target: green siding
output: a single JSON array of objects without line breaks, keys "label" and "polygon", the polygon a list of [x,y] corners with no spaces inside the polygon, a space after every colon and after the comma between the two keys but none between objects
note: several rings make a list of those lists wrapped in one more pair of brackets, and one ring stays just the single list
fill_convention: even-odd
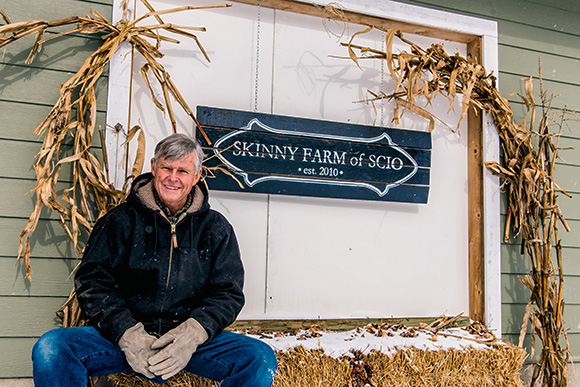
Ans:
[{"label": "green siding", "polygon": [[[37,339],[36,337],[6,337],[1,339],[0,362],[0,374],[2,378],[12,378],[31,377],[32,375],[31,364],[31,351],[33,346]],[[50,316],[45,317],[50,318]]]},{"label": "green siding", "polygon": [[[4,313],[0,318],[0,332],[10,332],[10,336],[15,337],[37,337],[49,330],[58,327],[60,320],[56,317],[55,313],[66,301],[67,297],[33,297],[27,298],[23,303],[23,297],[7,296],[3,296],[0,300],[0,307],[10,313]],[[16,325],[13,316],[18,316],[18,322]]]},{"label": "green siding", "polygon": [[73,281],[71,275],[79,260],[68,259],[32,258],[33,273],[31,281],[23,281],[24,269],[21,261],[16,264],[13,257],[0,257],[0,271],[3,273],[9,273],[0,284],[0,296],[5,297],[61,297],[70,293],[73,285]]},{"label": "green siding", "polygon": [[[93,45],[101,39],[97,36],[81,36],[72,34],[56,39],[50,40],[42,45],[40,51],[35,55],[34,59],[30,65],[24,64],[36,37],[35,35],[23,38],[10,44],[10,53],[7,52],[4,58],[0,58],[0,63],[4,63],[21,67],[25,67],[30,74],[37,69],[46,69],[67,72],[78,65],[78,60],[77,53],[84,50],[84,45]],[[75,26],[71,25],[69,29]]]},{"label": "green siding", "polygon": [[[0,196],[2,200],[0,206],[0,307],[4,312],[0,317],[0,378],[15,378],[30,377],[32,372],[30,357],[32,346],[39,336],[48,330],[57,327],[59,323],[55,313],[66,300],[72,288],[71,274],[77,263],[77,256],[64,232],[56,215],[44,209],[36,233],[31,237],[33,274],[32,281],[25,279],[22,261],[17,263],[18,238],[33,208],[35,197],[27,192],[34,188],[35,174],[32,166],[43,139],[33,134],[33,130],[42,122],[58,98],[59,86],[77,71],[86,59],[103,41],[98,37],[83,37],[76,35],[47,42],[30,66],[23,64],[35,39],[31,37],[8,46],[4,56],[0,58],[0,142]],[[13,22],[33,20],[52,20],[72,16],[86,16],[93,8],[109,19],[112,11],[112,0],[89,1],[75,0],[20,0],[2,2],[0,7]],[[105,125],[107,78],[103,77],[97,85],[98,125]],[[66,30],[66,27],[48,31],[47,35]],[[70,179],[70,167],[63,175],[65,181]],[[95,145],[100,147],[100,140],[96,133]],[[71,148],[64,145],[63,149],[65,153]]]},{"label": "green siding", "polygon": [[[30,67],[23,64],[33,39],[9,47],[0,62],[0,147],[0,196],[11,200],[0,204],[0,307],[9,312],[0,316],[0,378],[31,376],[30,350],[37,337],[43,332],[56,326],[54,312],[64,301],[72,286],[69,275],[76,263],[76,255],[53,214],[44,213],[32,242],[33,282],[24,279],[21,263],[15,264],[19,235],[32,209],[33,196],[24,194],[34,186],[34,174],[31,165],[41,140],[32,134],[32,130],[42,121],[58,97],[58,88],[97,46],[99,41],[92,38],[69,37],[48,44]],[[499,31],[499,87],[504,96],[523,91],[522,78],[532,76],[537,79],[538,57],[542,57],[542,69],[545,90],[559,96],[554,102],[555,107],[580,111],[580,76],[578,72],[580,57],[580,3],[573,1],[554,2],[535,0],[504,1],[448,0],[407,1],[401,2],[498,21]],[[560,226],[564,247],[566,318],[573,357],[580,358],[580,296],[576,294],[580,286],[580,208],[576,198],[580,191],[580,152],[562,151],[563,161],[558,164],[557,175],[562,186],[575,196],[572,200],[560,195],[561,207],[573,230],[568,236]],[[516,343],[529,293],[516,277],[529,271],[528,257],[520,255],[517,240],[502,244],[502,294],[503,336]],[[112,0],[93,1],[69,0],[21,0],[3,2],[1,7],[14,22],[38,19],[51,20],[74,15],[86,15],[91,8],[110,18]],[[577,123],[564,133],[561,146],[580,148],[580,131]],[[99,123],[104,124],[106,82],[104,78],[99,89]],[[523,105],[516,95],[508,97],[519,119],[523,118]],[[535,90],[540,91],[536,79]],[[505,216],[505,202],[501,213]]]},{"label": "green siding", "polygon": [[[35,20],[45,20],[49,21],[72,16],[89,16],[91,8],[95,10],[105,17],[110,18],[112,10],[112,0],[88,1],[90,0],[21,0],[19,1],[2,1],[2,8],[9,18],[11,22],[17,22]],[[85,59],[83,58],[80,63]]]},{"label": "green siding", "polygon": [[[0,117],[2,117],[2,124],[0,132],[0,140],[16,140],[42,142],[43,138],[34,134],[33,131],[46,117],[54,104],[32,104],[25,102],[21,102],[10,100],[2,100],[9,95],[0,94]],[[105,123],[105,112],[101,111],[97,113],[97,119],[100,124]],[[96,133],[93,142],[100,145],[100,138]]]},{"label": "green siding", "polygon": [[[57,100],[59,96],[59,89],[60,85],[66,82],[79,68],[71,68],[74,72],[68,72],[56,70],[30,69],[24,66],[3,64],[1,72],[3,77],[0,97],[4,100],[33,104],[48,104],[52,106]],[[97,82],[96,89],[98,93],[97,102],[97,106],[99,110],[104,110],[106,106],[106,97],[102,91],[106,91],[106,78],[102,78]],[[91,53],[84,51],[87,56]],[[34,89],[34,93],[29,92]],[[77,64],[80,67],[82,63]]]},{"label": "green siding", "polygon": [[[74,259],[75,255],[71,245],[68,241],[68,237],[62,231],[59,221],[50,221],[41,219],[38,223],[36,231],[31,237],[31,256],[42,258],[60,258],[65,257]],[[0,217],[0,232],[1,236],[0,251],[0,257],[11,257],[16,258],[18,247],[18,238],[22,230],[27,222],[26,218],[17,219]],[[11,274],[2,272],[1,275]]]}]

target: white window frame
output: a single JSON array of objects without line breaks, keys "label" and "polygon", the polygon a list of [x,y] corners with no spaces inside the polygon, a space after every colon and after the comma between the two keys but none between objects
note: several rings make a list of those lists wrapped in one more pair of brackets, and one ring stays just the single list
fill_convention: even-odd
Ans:
[{"label": "white window frame", "polygon": [[[341,0],[340,5],[346,10],[360,14],[449,32],[476,36],[481,38],[481,63],[488,71],[498,75],[498,41],[497,22],[386,0]],[[483,185],[484,201],[484,225],[485,317],[486,325],[499,336],[501,335],[501,267],[500,254],[501,240],[499,179],[484,169]],[[113,128],[119,122],[126,128],[130,123],[130,115],[132,55],[130,44],[125,43],[119,49],[110,62],[107,115],[106,145],[109,150],[109,162],[112,180],[117,187],[122,186],[124,179],[122,171],[123,150],[118,147],[124,140]],[[484,112],[483,119],[483,161],[499,161],[499,138],[492,117]],[[120,8],[121,0],[113,0],[113,22],[120,20],[123,14]],[[298,0],[293,3],[326,6],[327,2],[319,0],[306,1]],[[252,3],[252,0],[241,0],[246,3]]]}]

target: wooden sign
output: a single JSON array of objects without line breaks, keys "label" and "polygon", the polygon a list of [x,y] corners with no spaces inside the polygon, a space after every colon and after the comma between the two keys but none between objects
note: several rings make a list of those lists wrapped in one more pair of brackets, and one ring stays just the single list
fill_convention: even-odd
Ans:
[{"label": "wooden sign", "polygon": [[337,198],[423,203],[427,202],[429,189],[431,148],[431,138],[429,133],[423,132],[359,125],[199,106],[197,110],[197,118],[211,142],[209,145],[201,134],[196,135],[208,155],[204,164],[209,167],[220,165],[233,173],[244,188],[224,172],[207,180],[210,189]]}]

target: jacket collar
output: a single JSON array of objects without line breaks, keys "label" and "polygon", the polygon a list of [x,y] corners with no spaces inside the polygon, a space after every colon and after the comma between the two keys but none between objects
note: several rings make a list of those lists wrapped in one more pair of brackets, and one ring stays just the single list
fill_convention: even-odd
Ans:
[{"label": "jacket collar", "polygon": [[[151,173],[146,173],[137,177],[133,183],[131,188],[130,197],[133,197],[145,207],[158,213],[163,217],[170,220],[162,209],[158,204],[155,199],[154,193],[153,176]],[[198,183],[193,188],[193,200],[190,206],[185,212],[181,213],[176,221],[180,221],[185,217],[190,214],[196,213],[209,207],[207,190],[203,183]]]}]

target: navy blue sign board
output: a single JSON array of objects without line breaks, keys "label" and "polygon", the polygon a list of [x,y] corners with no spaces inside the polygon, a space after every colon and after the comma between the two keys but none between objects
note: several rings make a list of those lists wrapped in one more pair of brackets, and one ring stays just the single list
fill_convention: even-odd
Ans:
[{"label": "navy blue sign board", "polygon": [[201,134],[196,135],[207,155],[204,165],[208,167],[220,166],[231,171],[244,188],[225,173],[217,173],[215,178],[206,179],[210,189],[234,191],[352,199],[422,203],[427,203],[429,190],[431,155],[431,138],[430,133],[275,115],[197,106],[197,119],[211,142],[207,142]]}]

